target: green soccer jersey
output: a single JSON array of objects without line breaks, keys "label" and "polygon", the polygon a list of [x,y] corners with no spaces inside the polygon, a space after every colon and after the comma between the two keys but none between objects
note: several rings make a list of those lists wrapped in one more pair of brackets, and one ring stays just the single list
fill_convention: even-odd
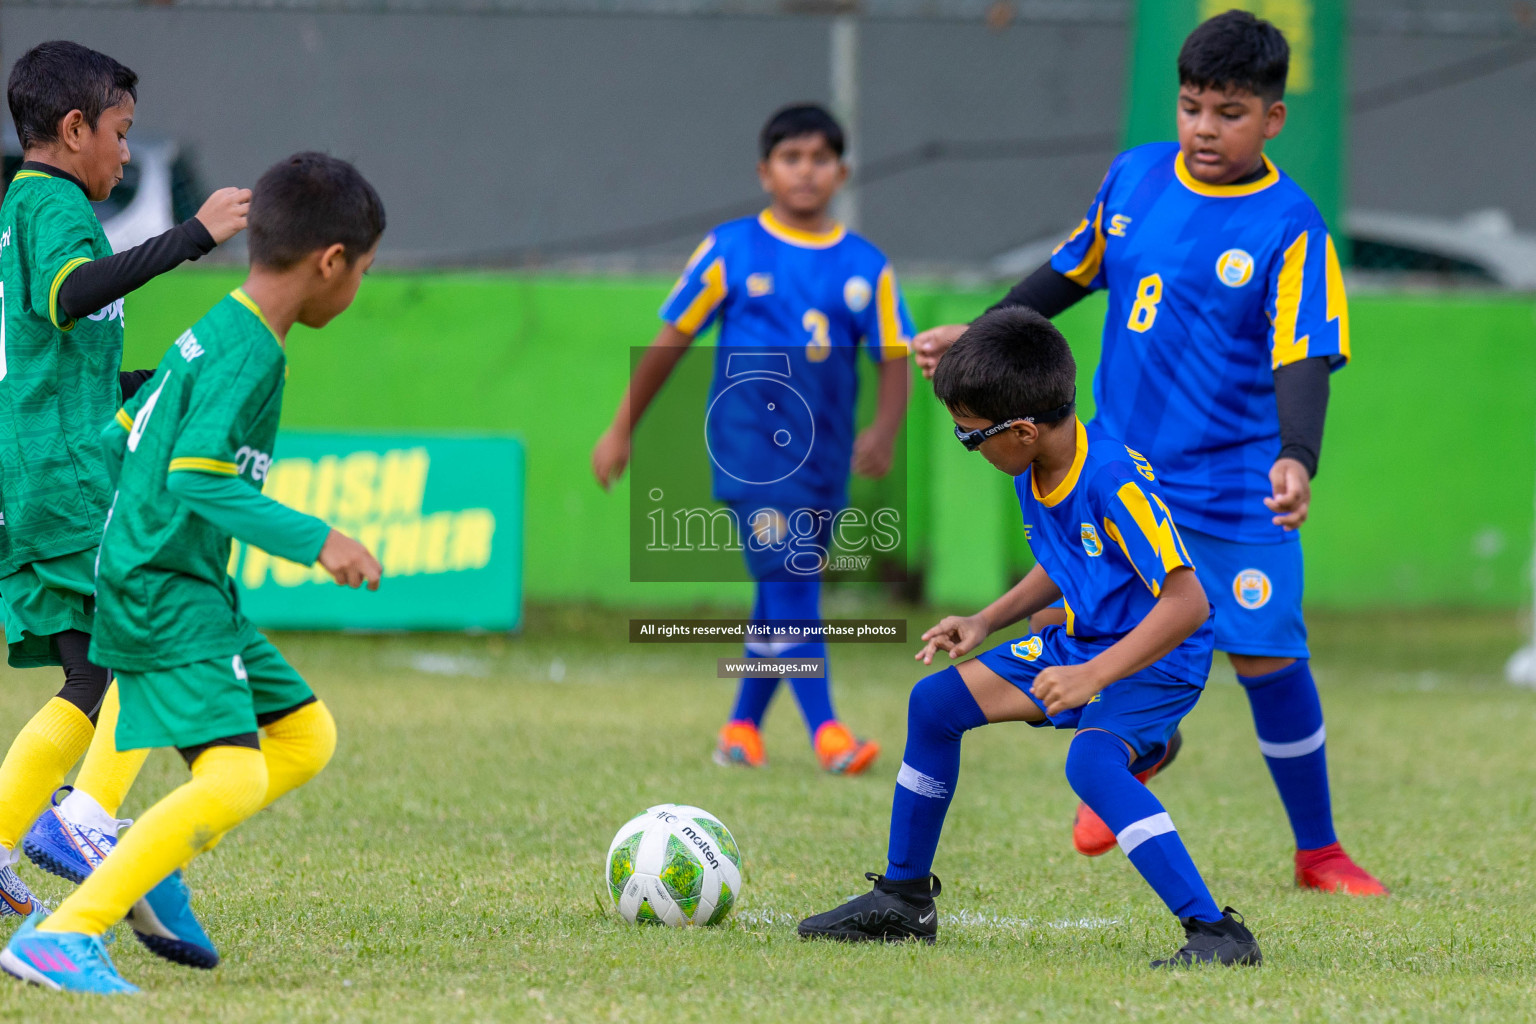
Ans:
[{"label": "green soccer jersey", "polygon": [[201,473],[235,477],[259,493],[270,468],[287,368],[283,348],[254,303],[237,288],[171,345],[153,376],[117,414],[124,457],[100,549],[92,660],[114,668],[143,672],[240,654],[254,639],[255,629],[241,612],[234,582],[228,572],[232,535],[190,509],[173,494],[168,480],[177,473]]},{"label": "green soccer jersey", "polygon": [[98,542],[111,491],[99,444],[99,432],[122,401],[118,375],[122,357],[123,321],[121,300],[78,322],[67,319],[57,305],[59,289],[68,275],[81,265],[113,253],[83,189],[72,180],[25,168],[15,176],[0,206],[0,379],[0,511],[3,515],[4,544],[0,546],[0,576],[28,563],[90,549]]}]

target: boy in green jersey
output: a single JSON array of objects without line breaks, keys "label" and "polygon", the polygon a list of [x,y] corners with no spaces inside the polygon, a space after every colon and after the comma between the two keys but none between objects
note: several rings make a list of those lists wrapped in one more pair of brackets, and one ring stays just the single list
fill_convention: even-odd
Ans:
[{"label": "boy in green jersey", "polygon": [[344,586],[377,588],[382,569],[364,545],[260,493],[272,461],[286,371],[284,342],[293,323],[320,328],[350,305],[384,228],[384,209],[376,192],[350,164],[318,153],[301,153],[270,168],[256,184],[250,210],[248,279],[173,343],[153,375],[108,425],[101,438],[118,483],[100,545],[97,613],[91,657],[117,670],[122,705],[116,736],[119,748],[177,747],[193,777],[146,812],[113,852],[50,917],[33,914],[0,955],[0,966],[15,976],[58,990],[110,993],[135,991],[112,966],[100,937],[126,915],[139,939],[160,955],[191,966],[213,967],[219,956],[191,911],[180,868],[234,826],[321,771],[335,748],[335,725],[323,702],[242,614],[228,567],[232,537],[303,565],[319,561]]},{"label": "boy in green jersey", "polygon": [[[130,157],[125,137],[135,117],[137,75],[110,57],[71,42],[41,43],[15,61],[6,94],[25,159],[0,204],[0,582],[11,666],[61,665],[65,686],[21,729],[0,767],[0,914],[28,912],[31,897],[13,871],[26,832],[25,851],[43,867],[77,881],[90,872],[117,840],[117,809],[143,762],[143,754],[115,752],[111,740],[117,705],[107,669],[88,657],[93,614],[94,561],[111,490],[99,445],[98,432],[145,373],[119,375],[123,344],[123,297],[157,275],[205,253],[244,228],[249,191],[230,188],[215,193],[195,217],[132,249],[114,254],[90,203],[108,198]],[[39,819],[51,796],[90,744],[74,793]],[[91,743],[99,723],[103,740]]]}]

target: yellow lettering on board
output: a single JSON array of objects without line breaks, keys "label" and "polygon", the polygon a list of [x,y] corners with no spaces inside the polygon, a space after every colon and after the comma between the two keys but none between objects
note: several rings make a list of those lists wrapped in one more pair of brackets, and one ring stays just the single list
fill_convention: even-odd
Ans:
[{"label": "yellow lettering on board", "polygon": [[425,448],[386,451],[379,474],[378,499],[373,514],[382,520],[394,516],[420,515],[430,463],[429,455]]},{"label": "yellow lettering on board", "polygon": [[341,468],[340,496],[336,509],[336,517],[342,521],[355,522],[368,518],[371,514],[376,500],[375,487],[380,461],[378,454],[370,451],[358,451],[349,455],[343,460]]},{"label": "yellow lettering on board", "polygon": [[466,570],[484,568],[490,560],[492,541],[495,530],[495,517],[489,509],[468,509],[456,514],[449,556],[449,568],[453,570]]}]

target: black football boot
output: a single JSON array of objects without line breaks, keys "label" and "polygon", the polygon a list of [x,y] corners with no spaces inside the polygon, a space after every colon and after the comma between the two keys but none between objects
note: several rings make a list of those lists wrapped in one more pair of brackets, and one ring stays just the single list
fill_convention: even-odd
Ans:
[{"label": "black football boot", "polygon": [[1180,967],[1200,963],[1212,963],[1227,966],[1257,966],[1263,961],[1257,941],[1240,916],[1229,906],[1223,910],[1223,918],[1217,922],[1206,922],[1191,918],[1181,919],[1186,932],[1186,944],[1170,958],[1152,962],[1152,968]]},{"label": "black football boot", "polygon": [[895,942],[915,939],[933,945],[937,932],[937,914],[934,899],[941,891],[941,884],[937,876],[904,881],[893,881],[873,872],[864,876],[875,884],[872,891],[849,901],[832,910],[806,919],[799,924],[798,933],[803,938],[823,938],[846,942],[877,941]]}]

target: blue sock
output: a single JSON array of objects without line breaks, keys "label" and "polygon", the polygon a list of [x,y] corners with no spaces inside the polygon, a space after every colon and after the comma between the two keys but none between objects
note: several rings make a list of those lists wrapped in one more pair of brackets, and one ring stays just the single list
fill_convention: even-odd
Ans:
[{"label": "blue sock", "polygon": [[[779,677],[752,677],[742,679],[730,718],[733,721],[749,721],[756,727],[760,727],[767,708],[779,685]],[[763,586],[758,584],[751,621],[756,622],[765,618],[764,609]],[[761,656],[754,644],[748,643],[745,648],[745,656],[749,658]]]},{"label": "blue sock", "polygon": [[[830,690],[830,671],[829,666],[821,678],[791,678],[789,682],[802,712],[808,731],[813,742],[818,729],[824,724],[835,719]],[[798,646],[782,656],[787,657],[827,659],[826,643],[818,642]]]},{"label": "blue sock", "polygon": [[760,728],[764,714],[780,682],[779,677],[753,677],[742,679],[730,718],[734,721],[747,721]]},{"label": "blue sock", "polygon": [[1075,793],[1110,827],[1132,864],[1176,916],[1214,922],[1223,918],[1162,804],[1129,770],[1129,752],[1119,739],[1101,729],[1079,732],[1071,743],[1066,763],[1066,776]]},{"label": "blue sock", "polygon": [[1312,850],[1336,843],[1327,771],[1324,720],[1318,692],[1307,659],[1299,659],[1284,669],[1258,677],[1237,676],[1249,699],[1259,743],[1293,829],[1298,850]]},{"label": "blue sock", "polygon": [[958,778],[962,733],[986,724],[986,718],[954,666],[920,679],[911,692],[906,744],[893,801],[886,877],[894,881],[928,878],[944,820]]},{"label": "blue sock", "polygon": [[[771,621],[778,620],[820,621],[820,580],[785,580],[771,579],[759,582],[754,619]],[[830,671],[819,678],[797,678],[789,681],[802,712],[809,735],[813,742],[817,729],[835,717],[830,694]],[[827,658],[827,648],[823,641],[808,643],[764,645],[756,655],[789,658]]]}]

